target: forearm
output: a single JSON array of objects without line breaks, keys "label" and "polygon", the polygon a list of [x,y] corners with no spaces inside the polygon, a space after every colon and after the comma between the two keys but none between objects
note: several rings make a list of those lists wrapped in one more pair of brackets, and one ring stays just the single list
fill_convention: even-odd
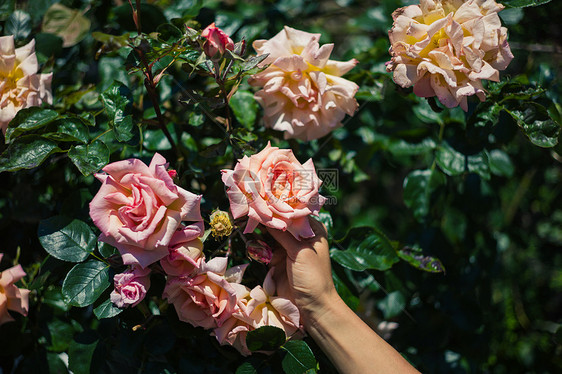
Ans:
[{"label": "forearm", "polygon": [[388,373],[418,373],[396,350],[380,337],[353,312],[338,295],[331,297],[332,301],[319,310],[306,312],[305,325],[309,334],[327,355],[341,374]]}]

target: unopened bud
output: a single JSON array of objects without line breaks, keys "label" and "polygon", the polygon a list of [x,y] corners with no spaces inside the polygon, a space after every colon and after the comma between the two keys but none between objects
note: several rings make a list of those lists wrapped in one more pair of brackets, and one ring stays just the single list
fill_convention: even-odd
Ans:
[{"label": "unopened bud", "polygon": [[233,226],[228,213],[220,210],[217,210],[211,214],[210,219],[211,232],[214,238],[219,238],[225,236],[229,236],[232,232]]},{"label": "unopened bud", "polygon": [[178,174],[176,170],[172,169],[170,169],[167,171],[170,177],[172,178],[176,178]]},{"label": "unopened bud", "polygon": [[268,264],[271,262],[273,255],[273,250],[268,244],[261,240],[249,240],[246,244],[247,254],[250,258],[261,263]]},{"label": "unopened bud", "polygon": [[227,49],[231,51],[234,49],[234,43],[230,37],[222,30],[214,25],[216,24],[212,22],[212,24],[206,27],[201,34],[201,38],[202,37],[206,39],[203,45],[203,49],[206,55],[210,58],[216,58],[220,59]]}]

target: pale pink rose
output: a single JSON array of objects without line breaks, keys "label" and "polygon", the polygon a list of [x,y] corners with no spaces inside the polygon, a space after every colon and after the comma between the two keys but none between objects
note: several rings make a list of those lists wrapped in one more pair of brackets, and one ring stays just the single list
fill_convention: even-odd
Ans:
[{"label": "pale pink rose", "polygon": [[300,313],[296,305],[290,300],[286,298],[278,296],[276,292],[276,285],[273,276],[275,269],[273,266],[269,271],[264,281],[263,286],[257,286],[250,291],[250,299],[247,303],[246,307],[238,318],[242,319],[249,323],[254,329],[264,326],[274,326],[284,330],[287,338],[302,336],[300,317]]},{"label": "pale pink rose", "polygon": [[497,13],[505,7],[492,0],[420,0],[420,4],[397,9],[393,14],[394,24],[389,32],[391,61],[387,62],[387,71],[393,72],[394,82],[403,87],[413,86],[414,93],[421,97],[437,97],[441,103],[450,108],[460,105],[463,110],[467,111],[467,96],[475,95],[483,102],[485,98],[485,92],[481,80],[499,81],[499,70],[504,70],[513,58],[507,39],[507,29],[503,26]]},{"label": "pale pink rose", "polygon": [[354,59],[345,62],[329,60],[334,44],[319,45],[320,34],[312,34],[285,26],[283,30],[269,40],[257,40],[252,44],[258,55],[270,54],[259,66],[270,65],[263,71],[251,77],[248,82],[253,86],[264,87],[254,96],[264,109],[264,121],[266,126],[284,132],[285,139],[294,138],[309,140],[320,138],[342,125],[342,121],[346,114],[353,115],[358,106],[354,97],[358,89],[356,84],[341,77],[359,62]]},{"label": "pale pink rose", "polygon": [[236,289],[233,283],[240,283],[245,269],[247,265],[235,266],[227,270],[228,257],[216,257],[207,262],[203,261],[200,267],[196,272],[186,276],[168,278],[163,294],[163,298],[167,299],[168,303],[173,304],[180,320],[190,323],[194,326],[209,329],[219,327],[232,315],[237,303]]},{"label": "pale pink rose", "polygon": [[9,122],[15,117],[18,111],[22,109],[35,106],[39,106],[44,102],[52,104],[51,82],[52,78],[52,73],[46,74],[37,74],[39,67],[35,52],[35,41],[33,40],[23,47],[15,48],[14,38],[12,35],[0,37],[0,127],[5,134]]},{"label": "pale pink rose", "polygon": [[222,30],[214,25],[216,24],[214,22],[208,26],[202,31],[201,36],[206,39],[203,46],[204,53],[210,58],[214,58],[217,53],[221,56],[224,54],[227,49],[231,51],[234,49],[234,43],[230,37]]},{"label": "pale pink rose", "polygon": [[[10,310],[21,314],[27,316],[29,308],[29,295],[30,291],[26,289],[20,289],[14,284],[26,275],[20,264],[15,266],[0,272],[0,325],[14,320],[8,311]],[[2,260],[3,254],[0,252],[0,261]]]},{"label": "pale pink rose", "polygon": [[315,235],[310,226],[308,216],[312,214],[317,215],[325,200],[318,190],[322,182],[317,175],[311,158],[302,165],[295,157],[291,149],[282,150],[269,144],[262,151],[250,157],[244,156],[236,165],[234,170],[222,170],[222,180],[228,188],[227,192],[230,202],[230,207],[234,220],[247,215],[248,219],[244,233],[252,233],[259,223],[272,228],[290,232],[297,239],[313,237]]},{"label": "pale pink rose", "polygon": [[185,228],[181,228],[173,237],[169,245],[169,251],[168,255],[160,260],[160,264],[167,275],[176,276],[187,276],[200,268],[201,264],[205,257],[203,251],[203,244],[199,237],[202,233],[201,228],[197,225],[192,225]]},{"label": "pale pink rose", "polygon": [[148,166],[136,158],[112,163],[103,168],[104,173],[99,173],[95,176],[103,183],[90,205],[90,215],[94,223],[101,231],[100,240],[117,248],[122,256],[124,264],[138,264],[144,268],[168,255],[169,251],[168,247],[178,228],[182,231],[181,221],[194,222],[202,227],[202,218],[200,212],[200,201],[201,197],[176,186],[166,170],[169,163],[157,152]]},{"label": "pale pink rose", "polygon": [[133,266],[122,273],[116,274],[114,277],[114,289],[110,295],[110,301],[119,308],[124,308],[129,306],[134,307],[144,299],[150,286],[150,269],[144,269],[139,266]]}]

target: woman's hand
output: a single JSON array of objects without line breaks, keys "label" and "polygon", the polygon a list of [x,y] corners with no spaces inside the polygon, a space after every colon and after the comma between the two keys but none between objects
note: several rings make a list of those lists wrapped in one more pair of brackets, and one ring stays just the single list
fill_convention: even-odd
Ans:
[{"label": "woman's hand", "polygon": [[268,231],[273,237],[285,250],[279,249],[275,250],[271,265],[275,266],[275,280],[281,294],[290,295],[301,312],[305,326],[324,312],[327,306],[340,299],[336,291],[332,278],[327,231],[323,224],[314,219],[310,218],[310,224],[316,236],[312,238],[300,241],[296,240],[292,234],[269,228]]}]

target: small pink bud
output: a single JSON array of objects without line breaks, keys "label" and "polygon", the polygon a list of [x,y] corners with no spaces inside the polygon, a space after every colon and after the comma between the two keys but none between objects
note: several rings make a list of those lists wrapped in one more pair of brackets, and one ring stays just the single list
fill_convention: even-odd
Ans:
[{"label": "small pink bud", "polygon": [[178,174],[176,170],[172,169],[168,170],[168,173],[171,178],[176,178]]},{"label": "small pink bud", "polygon": [[222,30],[216,27],[214,22],[203,30],[200,37],[207,39],[203,45],[203,49],[206,55],[210,58],[212,58],[219,53],[219,58],[223,55],[226,49],[233,51],[234,47],[234,43],[230,37]]},{"label": "small pink bud", "polygon": [[249,240],[246,244],[248,258],[249,257],[254,260],[265,264],[269,264],[272,259],[273,253],[272,248],[268,244],[261,240]]}]

